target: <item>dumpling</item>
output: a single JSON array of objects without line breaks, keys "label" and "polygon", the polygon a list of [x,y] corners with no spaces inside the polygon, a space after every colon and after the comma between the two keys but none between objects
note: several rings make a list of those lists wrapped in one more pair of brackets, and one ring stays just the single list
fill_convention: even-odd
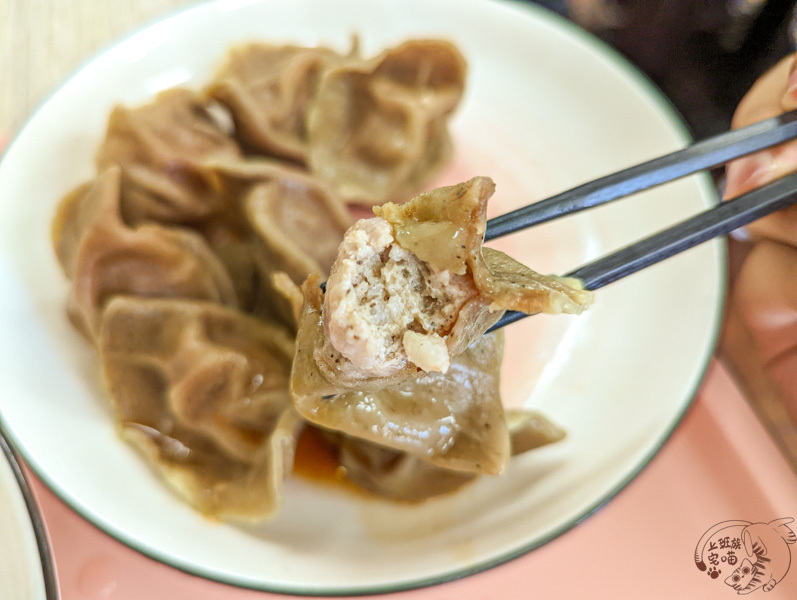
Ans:
[{"label": "dumpling", "polygon": [[295,46],[277,46],[261,43],[232,48],[227,60],[206,92],[209,96],[226,106],[234,120],[236,137],[247,150],[267,155],[305,162],[307,155],[307,135],[305,121],[307,107],[314,96],[319,78],[323,69],[342,60],[334,51],[323,48],[306,48]]},{"label": "dumpling", "polygon": [[495,188],[491,179],[480,177],[458,185],[426,192],[404,205],[387,204],[374,210],[378,217],[360,221],[347,231],[328,280],[323,302],[323,328],[307,319],[308,326],[316,329],[314,357],[321,373],[338,392],[347,389],[370,390],[394,383],[425,371],[446,372],[453,359],[498,320],[504,310],[517,310],[529,313],[580,313],[592,300],[592,292],[584,291],[577,281],[539,275],[499,251],[482,247],[487,203]]},{"label": "dumpling", "polygon": [[110,297],[121,294],[155,297],[174,297],[203,299],[235,307],[237,303],[236,294],[228,273],[200,235],[190,230],[149,223],[129,228],[120,215],[120,168],[113,167],[100,174],[93,182],[80,187],[63,200],[53,226],[53,236],[56,253],[65,273],[75,283],[68,307],[68,314],[77,327],[91,339],[96,335],[103,306]]},{"label": "dumpling", "polygon": [[309,165],[314,174],[330,184],[345,201],[371,205],[407,197],[429,181],[448,160],[451,154],[451,144],[446,122],[463,95],[466,65],[458,50],[449,42],[434,40],[417,40],[407,42],[368,61],[349,60],[326,70],[320,80],[317,92],[309,106],[306,123],[309,146]]},{"label": "dumpling", "polygon": [[509,440],[498,387],[503,338],[500,332],[485,335],[453,360],[447,373],[430,373],[373,391],[348,391],[343,393],[329,382],[319,369],[314,357],[316,333],[320,326],[320,292],[316,280],[310,277],[303,287],[305,301],[291,376],[291,397],[295,407],[302,417],[317,425],[420,457],[435,465],[468,472],[497,474],[503,470],[509,455]]},{"label": "dumpling", "polygon": [[290,334],[279,327],[208,302],[136,298],[119,296],[110,301],[103,315],[99,346],[105,380],[117,414],[122,435],[144,453],[174,490],[202,512],[215,516],[256,521],[273,515],[281,505],[283,476],[289,471],[301,421],[292,409],[288,390],[293,344]]},{"label": "dumpling", "polygon": [[267,275],[277,271],[285,272],[298,284],[302,283],[311,272],[329,273],[344,233],[353,221],[344,205],[334,193],[310,175],[300,169],[270,160],[249,159],[236,161],[212,161],[205,165],[217,178],[217,186],[226,197],[239,197],[245,222],[255,239],[259,265]]},{"label": "dumpling", "polygon": [[[419,501],[453,491],[476,478],[476,474],[452,470],[437,466],[419,457],[356,438],[341,436],[337,439],[339,464],[345,469],[346,478],[360,486],[383,497],[406,501]],[[528,410],[507,410],[505,414],[510,436],[511,455],[514,456],[561,440],[565,435],[564,431],[539,412]]]},{"label": "dumpling", "polygon": [[225,161],[209,161],[205,166],[213,176],[214,186],[227,204],[229,213],[240,213],[237,228],[241,232],[216,251],[229,262],[228,269],[239,274],[236,280],[252,282],[252,300],[246,305],[255,314],[293,324],[293,311],[282,300],[281,291],[273,284],[274,274],[286,274],[296,285],[301,284],[311,272],[328,273],[344,233],[353,220],[336,195],[309,174],[297,168],[271,160],[250,158],[245,160]]},{"label": "dumpling", "polygon": [[229,274],[234,286],[240,310],[250,313],[255,312],[260,298],[260,279],[256,271],[253,243],[251,233],[239,209],[230,204],[219,218],[211,218],[191,228],[202,236]]},{"label": "dumpling", "polygon": [[417,456],[352,437],[343,437],[339,443],[338,459],[345,472],[346,479],[367,490],[385,498],[404,501],[416,502],[451,492],[476,479],[479,475],[469,472],[452,470],[437,466]]},{"label": "dumpling", "polygon": [[211,116],[207,105],[195,92],[177,88],[162,92],[150,103],[134,108],[117,106],[110,115],[106,136],[96,156],[96,163],[100,172],[114,165],[122,166],[122,213],[125,220],[132,224],[147,220],[175,223],[197,222],[222,209],[202,167],[203,162],[212,158],[238,158],[241,153],[236,143]]}]

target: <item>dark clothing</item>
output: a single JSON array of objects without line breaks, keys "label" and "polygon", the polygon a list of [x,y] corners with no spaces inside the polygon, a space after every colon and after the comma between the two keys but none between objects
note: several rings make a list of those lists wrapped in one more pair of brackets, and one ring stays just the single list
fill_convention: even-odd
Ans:
[{"label": "dark clothing", "polygon": [[[624,54],[653,80],[671,100],[684,117],[697,139],[728,129],[733,112],[743,96],[761,74],[783,57],[795,50],[795,2],[791,0],[613,0],[617,9],[613,24],[590,26],[592,32]],[[563,0],[539,0],[538,3],[571,17],[578,17]],[[607,4],[607,0],[597,0],[599,4]]]}]

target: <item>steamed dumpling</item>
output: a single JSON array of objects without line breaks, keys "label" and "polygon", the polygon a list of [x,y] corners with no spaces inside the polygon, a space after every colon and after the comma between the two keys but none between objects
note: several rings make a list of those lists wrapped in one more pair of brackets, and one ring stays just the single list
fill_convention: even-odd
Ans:
[{"label": "steamed dumpling", "polygon": [[323,427],[421,457],[433,464],[451,469],[477,473],[497,474],[503,470],[509,455],[509,440],[498,388],[503,339],[500,332],[483,336],[453,360],[447,373],[429,373],[372,391],[344,391],[331,384],[319,369],[314,357],[317,337],[321,327],[320,294],[316,280],[311,278],[304,284],[305,304],[299,329],[291,380],[291,397],[297,411],[307,420]]},{"label": "steamed dumpling", "polygon": [[592,302],[592,295],[576,281],[540,275],[502,253],[482,246],[486,222],[486,205],[495,188],[491,179],[480,177],[458,185],[429,191],[402,205],[387,204],[374,210],[378,217],[360,221],[347,231],[327,283],[323,303],[323,327],[317,330],[313,353],[319,369],[331,386],[339,391],[347,389],[372,390],[427,372],[447,372],[452,360],[494,324],[505,310],[517,310],[529,313],[579,313]]},{"label": "steamed dumpling", "polygon": [[302,170],[273,160],[248,159],[233,161],[215,161],[205,164],[218,180],[216,184],[225,197],[237,197],[244,220],[254,239],[259,266],[268,274],[278,271],[286,272],[297,284],[301,284],[311,272],[328,274],[345,231],[352,224],[352,219],[342,202],[330,189]]},{"label": "steamed dumpling", "polygon": [[228,273],[200,235],[187,229],[148,223],[131,228],[123,221],[120,209],[120,168],[113,167],[100,174],[94,181],[77,189],[63,200],[52,231],[56,252],[64,272],[75,283],[67,311],[76,326],[91,339],[96,335],[101,312],[108,299],[118,294],[158,297],[172,297],[201,299],[231,306],[237,305],[235,290]]},{"label": "steamed dumpling", "polygon": [[309,144],[309,165],[314,173],[329,184],[346,201],[371,205],[407,197],[429,181],[448,160],[451,154],[451,143],[447,129],[448,118],[458,104],[463,93],[466,68],[464,59],[451,43],[435,40],[417,40],[407,42],[368,61],[349,60],[328,69],[320,79],[317,92],[309,106],[306,124]]},{"label": "steamed dumpling", "polygon": [[228,108],[235,123],[235,135],[244,148],[257,153],[304,162],[307,156],[307,135],[305,123],[307,108],[315,95],[317,84],[323,70],[342,59],[334,52],[324,48],[306,48],[295,46],[278,46],[262,43],[254,43],[231,49],[225,63],[207,90],[208,95]]},{"label": "steamed dumpling", "polygon": [[147,220],[175,223],[198,222],[222,209],[202,167],[203,162],[212,158],[238,158],[241,153],[236,143],[212,116],[206,103],[193,91],[176,88],[161,93],[150,103],[133,108],[117,106],[110,115],[106,136],[96,156],[96,163],[100,172],[116,164],[122,168],[122,213],[126,221],[132,224]]},{"label": "steamed dumpling", "polygon": [[110,392],[123,436],[144,453],[175,490],[201,511],[216,516],[257,521],[269,517],[280,508],[283,477],[290,467],[301,421],[291,407],[288,386],[293,346],[291,335],[282,328],[211,303],[185,300],[148,299],[120,296],[112,300],[104,311],[99,345],[105,381]]},{"label": "steamed dumpling", "polygon": [[[233,255],[235,271],[242,274],[237,280],[253,281],[255,299],[251,310],[256,314],[277,319],[289,324],[293,322],[293,311],[282,300],[281,291],[272,283],[276,274],[286,275],[297,285],[302,283],[311,272],[328,274],[345,231],[353,220],[339,198],[311,175],[295,167],[272,160],[250,158],[245,160],[208,162],[205,167],[213,174],[214,184],[232,211],[240,212],[239,227],[246,244],[227,245],[238,252]],[[249,271],[248,276],[244,271],[244,265]]]}]

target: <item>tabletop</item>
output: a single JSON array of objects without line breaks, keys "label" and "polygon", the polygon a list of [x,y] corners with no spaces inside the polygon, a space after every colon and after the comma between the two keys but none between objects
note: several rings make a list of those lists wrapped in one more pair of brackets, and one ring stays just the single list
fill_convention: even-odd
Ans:
[{"label": "tabletop", "polygon": [[[676,556],[672,548],[691,545],[714,523],[730,517],[769,521],[779,517],[797,516],[797,433],[781,395],[766,378],[763,367],[745,353],[749,341],[743,325],[730,309],[719,353],[736,377],[735,383],[720,363],[714,365],[700,398],[671,442],[642,476],[596,517],[514,567],[510,564],[497,570],[505,582],[538,592],[543,597],[677,597],[714,598],[703,573],[687,571],[691,552]],[[144,23],[189,4],[191,0],[127,0],[116,2],[97,0],[0,0],[0,146],[16,132],[35,108],[51,90],[95,52]],[[223,586],[198,580],[147,560],[103,535],[70,512],[40,482],[34,482],[52,538],[64,598],[135,598],[148,589],[150,598],[221,597]],[[590,555],[599,556],[607,535],[620,531],[626,543],[648,544],[647,555],[651,557],[651,538],[670,535],[670,539],[659,542],[669,549],[653,570],[642,556],[619,557],[615,560],[590,560]],[[478,575],[467,596],[490,598],[491,574]],[[768,597],[797,598],[797,575],[793,575]],[[428,598],[462,597],[462,582],[439,587]],[[738,473],[713,461],[718,451],[732,453],[738,461]],[[561,579],[526,582],[523,569],[530,566]],[[582,581],[568,576],[564,561],[582,570]],[[116,569],[119,564],[131,565],[124,575],[96,575]],[[691,493],[669,488],[682,480],[689,483]],[[148,586],[158,585],[154,592],[132,574],[147,573]],[[259,598],[257,593],[241,592],[229,598]],[[676,596],[676,589],[683,585],[694,592]]]},{"label": "tabletop", "polygon": [[0,0],[0,107],[0,133],[12,133],[18,129],[36,105],[70,73],[100,49],[140,25],[191,3],[189,0],[124,0],[120,2],[108,2],[101,0]]}]

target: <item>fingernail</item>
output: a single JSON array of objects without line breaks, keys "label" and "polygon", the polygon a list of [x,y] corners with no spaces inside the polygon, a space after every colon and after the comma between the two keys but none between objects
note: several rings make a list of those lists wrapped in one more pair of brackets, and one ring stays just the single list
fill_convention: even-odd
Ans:
[{"label": "fingernail", "polygon": [[770,152],[761,152],[752,156],[739,159],[729,164],[726,170],[726,177],[725,198],[731,198],[766,183],[771,179],[776,167],[775,159]]},{"label": "fingernail", "polygon": [[730,237],[739,242],[748,242],[752,239],[750,233],[746,227],[739,227],[729,233]]}]

